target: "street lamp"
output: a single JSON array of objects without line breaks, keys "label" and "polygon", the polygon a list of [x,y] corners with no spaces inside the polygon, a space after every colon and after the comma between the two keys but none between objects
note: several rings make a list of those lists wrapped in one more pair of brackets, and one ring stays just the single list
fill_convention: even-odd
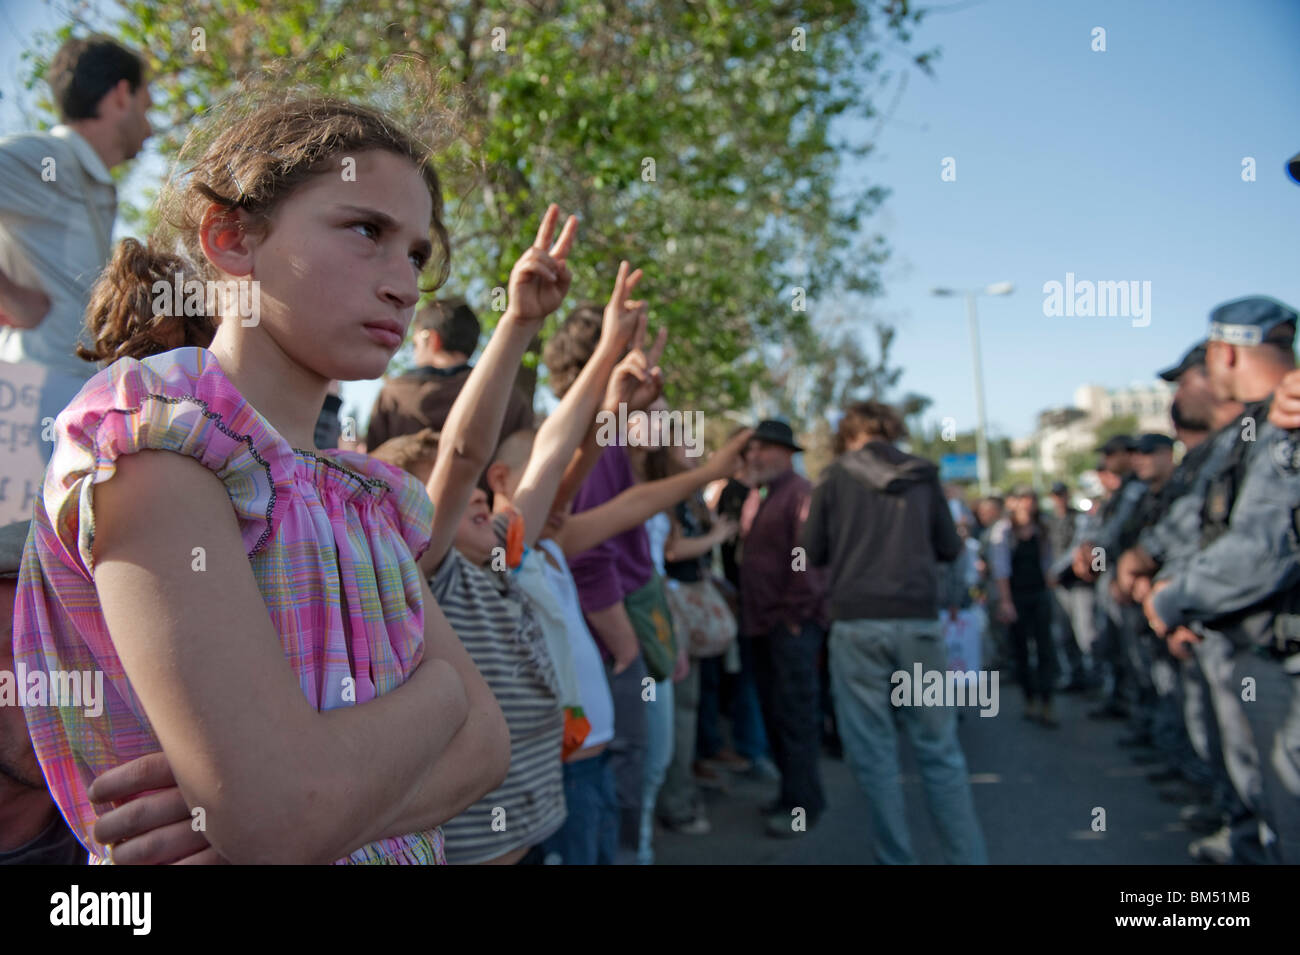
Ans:
[{"label": "street lamp", "polygon": [[932,295],[943,297],[962,295],[966,299],[971,340],[977,415],[977,464],[981,495],[988,495],[991,489],[990,466],[987,439],[983,382],[975,300],[978,295],[1010,295],[1014,289],[1012,282],[1000,282],[989,285],[982,289],[963,290],[944,288],[933,288]]}]

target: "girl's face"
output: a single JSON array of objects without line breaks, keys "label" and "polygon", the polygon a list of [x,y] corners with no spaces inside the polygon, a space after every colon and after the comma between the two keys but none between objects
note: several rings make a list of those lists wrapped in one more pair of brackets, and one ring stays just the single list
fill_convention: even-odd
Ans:
[{"label": "girl's face", "polygon": [[270,230],[254,244],[252,274],[240,277],[260,282],[260,325],[242,329],[243,334],[264,334],[297,363],[327,379],[353,380],[379,378],[405,337],[419,298],[420,273],[432,250],[428,235],[433,203],[417,167],[406,158],[384,150],[368,150],[349,157],[338,156],[338,172],[321,174],[304,184],[274,210]]}]

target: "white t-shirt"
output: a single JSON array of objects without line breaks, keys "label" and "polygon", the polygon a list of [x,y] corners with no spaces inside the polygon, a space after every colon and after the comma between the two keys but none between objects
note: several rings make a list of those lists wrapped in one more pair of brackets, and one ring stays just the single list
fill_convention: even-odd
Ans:
[{"label": "white t-shirt", "polygon": [[614,735],[614,709],[607,676],[598,649],[584,619],[576,586],[559,544],[550,539],[538,540],[536,545],[553,558],[556,564],[543,560],[547,576],[563,613],[582,707],[590,725],[590,731],[581,748],[585,749],[610,741]]},{"label": "white t-shirt", "polygon": [[666,512],[660,511],[645,522],[645,528],[648,536],[651,555],[657,574],[661,577],[665,577],[664,554],[667,540],[671,532],[671,520]]}]

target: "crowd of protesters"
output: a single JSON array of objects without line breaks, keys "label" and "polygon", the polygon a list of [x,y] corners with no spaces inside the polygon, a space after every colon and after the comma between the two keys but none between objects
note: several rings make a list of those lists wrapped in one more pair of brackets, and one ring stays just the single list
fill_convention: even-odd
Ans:
[{"label": "crowd of protesters", "polygon": [[[657,828],[704,838],[712,831],[701,792],[741,773],[774,784],[759,833],[786,840],[817,826],[828,808],[820,770],[824,749],[843,756],[865,793],[877,859],[913,863],[900,771],[900,735],[911,745],[946,862],[988,861],[953,706],[897,701],[897,675],[950,670],[949,628],[974,619],[986,668],[1006,671],[1022,693],[1024,718],[1058,728],[1057,693],[1094,693],[1097,718],[1130,721],[1123,745],[1187,800],[1183,820],[1211,831],[1190,850],[1205,861],[1297,861],[1300,585],[1300,384],[1292,370],[1296,312],[1270,298],[1244,298],[1213,310],[1208,337],[1163,376],[1177,383],[1171,437],[1111,438],[1098,452],[1103,498],[1081,514],[1059,484],[1046,511],[1033,487],[973,502],[940,484],[937,466],[900,448],[908,433],[893,407],[863,400],[841,411],[834,459],[814,484],[795,467],[801,444],[781,420],[740,429],[702,462],[673,430],[664,328],[650,342],[639,268],[620,264],[607,302],[573,304],[546,343],[544,359],[558,406],[540,422],[515,384],[530,343],[567,298],[578,222],[551,205],[510,275],[506,309],[479,355],[480,323],[465,299],[443,298],[417,310],[423,276],[446,281],[450,248],[439,181],[425,150],[386,115],[343,101],[264,94],[255,110],[211,117],[216,136],[187,143],[148,242],[74,246],[79,284],[45,285],[48,223],[5,206],[0,247],[0,347],[11,360],[83,359],[89,381],[57,414],[52,454],[32,518],[0,533],[0,602],[13,617],[0,671],[100,674],[98,709],[42,702],[0,707],[0,862],[235,862],[652,864]],[[53,133],[97,184],[147,137],[148,87],[135,54],[101,40],[69,44],[50,73],[69,126]],[[197,317],[151,310],[152,282],[177,275],[214,282],[258,276],[266,308],[251,327],[223,304]],[[338,381],[378,379],[412,329],[417,367],[383,385],[358,450],[340,450]],[[0,175],[30,191],[35,142],[0,143]],[[83,177],[76,200],[112,216],[112,196]],[[341,156],[356,160],[355,182],[335,174]]]}]

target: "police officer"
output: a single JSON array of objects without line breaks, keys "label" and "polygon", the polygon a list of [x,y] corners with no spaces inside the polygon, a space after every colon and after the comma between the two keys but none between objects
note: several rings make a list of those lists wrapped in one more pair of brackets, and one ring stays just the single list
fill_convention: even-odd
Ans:
[{"label": "police officer", "polygon": [[[1213,834],[1188,846],[1193,857],[1210,862],[1262,861],[1256,816],[1242,794],[1259,793],[1258,774],[1243,771],[1257,760],[1235,759],[1236,776],[1230,775],[1224,757],[1225,745],[1237,754],[1253,753],[1253,743],[1242,702],[1231,686],[1231,645],[1220,634],[1215,634],[1179,652],[1177,690],[1181,697],[1185,735],[1196,756],[1194,762],[1183,749],[1174,764],[1188,781],[1210,786],[1209,803],[1192,802],[1179,813],[1190,828]],[[1175,430],[1186,451],[1168,485],[1172,501],[1155,523],[1142,529],[1137,544],[1121,555],[1116,580],[1123,597],[1141,602],[1151,590],[1151,576],[1162,569],[1167,576],[1195,554],[1200,541],[1201,483],[1216,458],[1228,454],[1240,434],[1241,402],[1217,399],[1205,369],[1205,342],[1193,346],[1176,365],[1160,373],[1161,378],[1178,384],[1171,409]],[[1211,681],[1206,672],[1223,678]]]},{"label": "police officer", "polygon": [[1126,718],[1133,714],[1124,706],[1125,695],[1138,679],[1125,652],[1125,631],[1135,631],[1141,616],[1117,600],[1112,585],[1115,563],[1130,539],[1135,539],[1138,528],[1135,524],[1137,508],[1146,491],[1146,485],[1132,471],[1131,456],[1137,445],[1129,435],[1118,435],[1107,440],[1098,450],[1102,457],[1102,470],[1119,479],[1119,484],[1100,507],[1096,523],[1084,530],[1085,538],[1074,550],[1071,568],[1079,580],[1095,583],[1096,659],[1106,663],[1111,673],[1110,689],[1106,703],[1087,715],[1092,719]]},{"label": "police officer", "polygon": [[[1067,663],[1068,678],[1060,689],[1065,693],[1084,692],[1093,686],[1091,655],[1094,629],[1092,615],[1093,610],[1092,587],[1078,581],[1071,572],[1053,588],[1053,611],[1057,632]],[[1069,488],[1059,480],[1051,486],[1052,511],[1044,516],[1051,553],[1055,555],[1069,554],[1086,517],[1070,504]]]},{"label": "police officer", "polygon": [[[1261,785],[1255,746],[1241,698],[1232,685],[1232,643],[1218,631],[1200,632],[1200,624],[1190,625],[1199,639],[1190,643],[1191,631],[1181,631],[1175,640],[1182,678],[1183,718],[1193,748],[1210,770],[1210,806],[1184,806],[1181,817],[1196,829],[1214,829],[1214,833],[1187,846],[1193,858],[1220,864],[1264,860],[1255,812]],[[1160,377],[1179,382],[1174,397],[1174,411],[1193,427],[1209,427],[1209,437],[1197,442],[1196,431],[1179,430],[1179,436],[1189,449],[1173,478],[1192,489],[1174,501],[1157,523],[1141,531],[1137,544],[1119,558],[1118,581],[1122,593],[1141,603],[1151,591],[1151,576],[1171,577],[1199,551],[1205,486],[1239,441],[1243,428],[1244,404],[1217,396],[1205,368],[1205,343],[1199,343]],[[1195,768],[1190,774],[1193,781],[1204,781]]]},{"label": "police officer", "polygon": [[[1213,311],[1205,365],[1217,396],[1246,403],[1239,436],[1203,483],[1200,551],[1170,576],[1156,582],[1143,607],[1154,632],[1171,638],[1171,648],[1196,637],[1185,625],[1200,622],[1203,636],[1219,633],[1231,644],[1232,685],[1239,692],[1256,741],[1262,787],[1259,800],[1260,840],[1274,861],[1300,863],[1300,586],[1300,435],[1282,430],[1266,420],[1272,395],[1294,363],[1293,344],[1298,315],[1294,309],[1270,298],[1254,297],[1228,302]],[[1250,759],[1225,747],[1225,760]]]}]

